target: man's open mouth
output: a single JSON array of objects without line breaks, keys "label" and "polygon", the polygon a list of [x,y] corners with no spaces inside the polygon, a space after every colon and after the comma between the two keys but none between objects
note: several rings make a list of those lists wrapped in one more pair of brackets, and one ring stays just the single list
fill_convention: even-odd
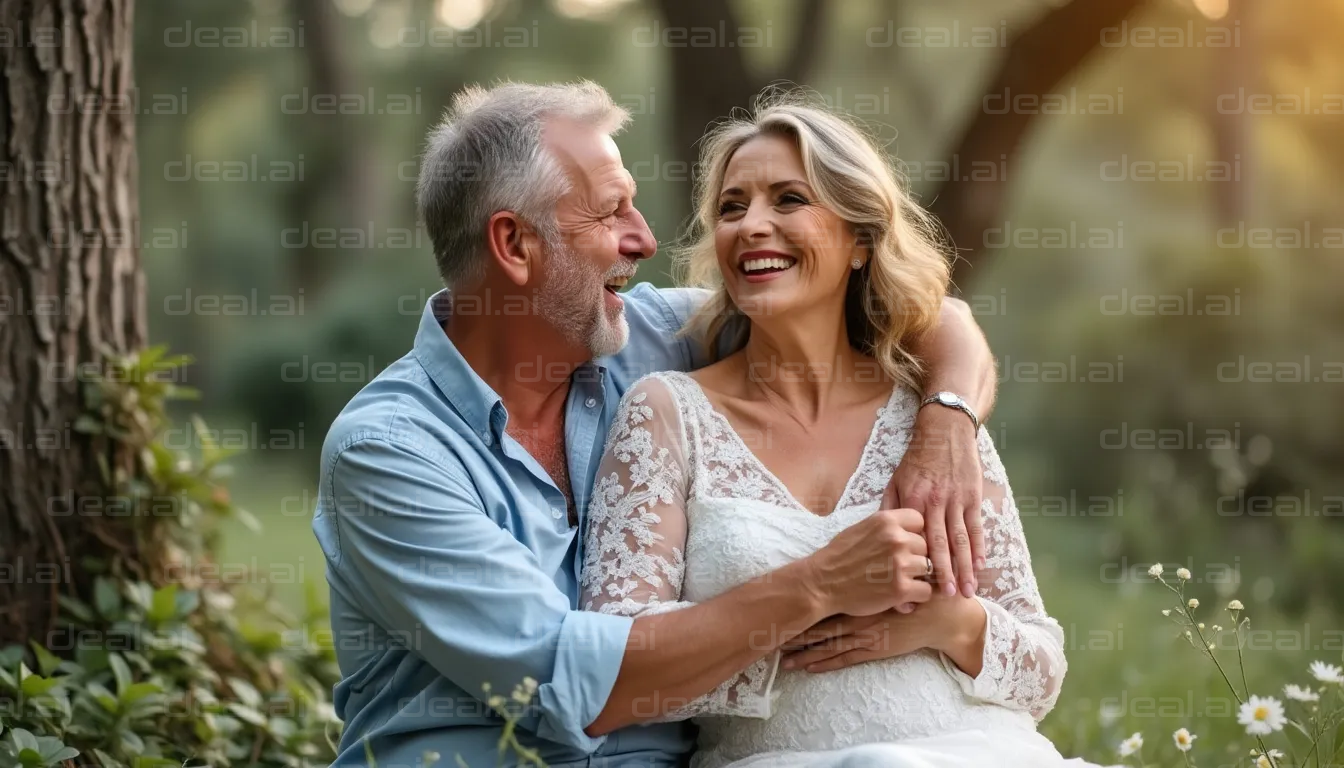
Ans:
[{"label": "man's open mouth", "polygon": [[626,285],[630,279],[630,276],[623,276],[621,277],[610,278],[604,285],[604,289],[614,294],[616,293]]}]

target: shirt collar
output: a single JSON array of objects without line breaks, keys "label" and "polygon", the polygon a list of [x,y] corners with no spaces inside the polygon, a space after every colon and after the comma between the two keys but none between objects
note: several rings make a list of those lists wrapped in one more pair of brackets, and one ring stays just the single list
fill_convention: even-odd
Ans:
[{"label": "shirt collar", "polygon": [[[452,296],[449,289],[443,289],[428,298],[412,348],[416,358],[450,404],[478,434],[493,433],[495,440],[500,440],[507,421],[507,412],[500,397],[470,366],[443,330],[442,323],[449,320],[452,314]],[[571,382],[593,382],[600,388],[605,380],[607,368],[593,360],[580,365],[571,376]]]},{"label": "shirt collar", "polygon": [[452,296],[448,289],[443,289],[431,296],[427,301],[415,339],[413,349],[415,357],[451,405],[464,419],[473,430],[480,434],[493,433],[497,440],[507,417],[501,398],[471,367],[443,330],[441,323],[452,318]]}]

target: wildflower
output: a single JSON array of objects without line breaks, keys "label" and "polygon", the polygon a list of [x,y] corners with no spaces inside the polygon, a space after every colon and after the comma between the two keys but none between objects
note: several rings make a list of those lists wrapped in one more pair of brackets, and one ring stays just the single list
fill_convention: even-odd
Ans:
[{"label": "wildflower", "polygon": [[1196,609],[1199,605],[1199,601],[1195,598],[1191,598],[1187,604],[1190,609]]},{"label": "wildflower", "polygon": [[1287,699],[1306,702],[1314,702],[1319,700],[1319,695],[1310,689],[1297,686],[1292,684],[1284,685],[1284,693]]},{"label": "wildflower", "polygon": [[1313,661],[1310,666],[1310,672],[1319,682],[1339,684],[1344,683],[1344,671],[1338,666],[1329,664],[1319,661]]},{"label": "wildflower", "polygon": [[1276,698],[1268,697],[1250,696],[1247,702],[1241,705],[1238,717],[1238,723],[1246,727],[1247,735],[1266,735],[1282,729],[1286,721],[1283,705]]},{"label": "wildflower", "polygon": [[1244,609],[1244,607],[1240,600],[1234,599],[1229,602],[1228,607],[1228,611],[1240,611]]},{"label": "wildflower", "polygon": [[[1284,755],[1279,749],[1272,749],[1267,753],[1262,755],[1258,755],[1255,764],[1257,768],[1273,768]],[[1252,749],[1253,756],[1258,754]]]},{"label": "wildflower", "polygon": [[530,694],[535,693],[538,688],[538,681],[528,675],[523,678],[523,689]]},{"label": "wildflower", "polygon": [[1171,613],[1171,609],[1163,609],[1161,612],[1163,616],[1165,616],[1169,617]]},{"label": "wildflower", "polygon": [[1188,752],[1192,747],[1193,741],[1199,737],[1192,734],[1185,728],[1181,728],[1173,733],[1173,739],[1178,750],[1182,752]]},{"label": "wildflower", "polygon": [[1215,632],[1221,632],[1223,628],[1219,625],[1215,624],[1213,625],[1212,626],[1212,631]]},{"label": "wildflower", "polygon": [[1125,757],[1131,756],[1139,751],[1143,744],[1143,739],[1141,733],[1136,732],[1121,742],[1118,749],[1120,756]]},{"label": "wildflower", "polygon": [[1183,567],[1178,569],[1176,573],[1178,578],[1184,581],[1190,579],[1192,574],[1188,569]]},{"label": "wildflower", "polygon": [[1197,624],[1198,629],[1203,630],[1205,627],[1205,623],[1201,622]]},{"label": "wildflower", "polygon": [[1154,563],[1148,571],[1148,576],[1155,578],[1160,578],[1164,571],[1163,567],[1161,563]]}]

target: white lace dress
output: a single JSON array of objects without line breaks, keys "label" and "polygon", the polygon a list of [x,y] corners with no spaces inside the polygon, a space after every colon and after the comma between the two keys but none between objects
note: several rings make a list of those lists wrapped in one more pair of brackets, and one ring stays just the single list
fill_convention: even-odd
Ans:
[{"label": "white lace dress", "polygon": [[[955,768],[1083,766],[1082,760],[1065,760],[1034,726],[1054,705],[1066,669],[1060,625],[1046,614],[1039,595],[1020,521],[1002,464],[986,431],[980,430],[979,447],[985,477],[983,511],[990,578],[982,580],[978,596],[988,616],[982,672],[973,679],[939,653],[927,650],[820,674],[779,669],[776,651],[668,719],[695,717],[700,734],[693,768],[761,766],[811,768]],[[582,608],[631,616],[678,609],[710,598],[821,549],[840,531],[873,513],[909,442],[918,403],[915,393],[898,386],[878,415],[857,468],[831,515],[819,516],[804,508],[757,458],[689,375],[663,372],[640,379],[623,397],[597,477],[585,539]]]}]

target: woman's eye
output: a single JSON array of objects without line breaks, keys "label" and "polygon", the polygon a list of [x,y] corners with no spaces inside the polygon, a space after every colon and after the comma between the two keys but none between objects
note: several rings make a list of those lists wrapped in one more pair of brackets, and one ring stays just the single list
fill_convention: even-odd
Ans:
[{"label": "woman's eye", "polygon": [[792,192],[786,192],[779,197],[779,205],[791,204],[789,205],[806,205],[809,201],[800,194]]},{"label": "woman's eye", "polygon": [[729,201],[720,204],[718,211],[720,217],[728,216],[741,211],[743,207],[741,203],[733,201]]}]

